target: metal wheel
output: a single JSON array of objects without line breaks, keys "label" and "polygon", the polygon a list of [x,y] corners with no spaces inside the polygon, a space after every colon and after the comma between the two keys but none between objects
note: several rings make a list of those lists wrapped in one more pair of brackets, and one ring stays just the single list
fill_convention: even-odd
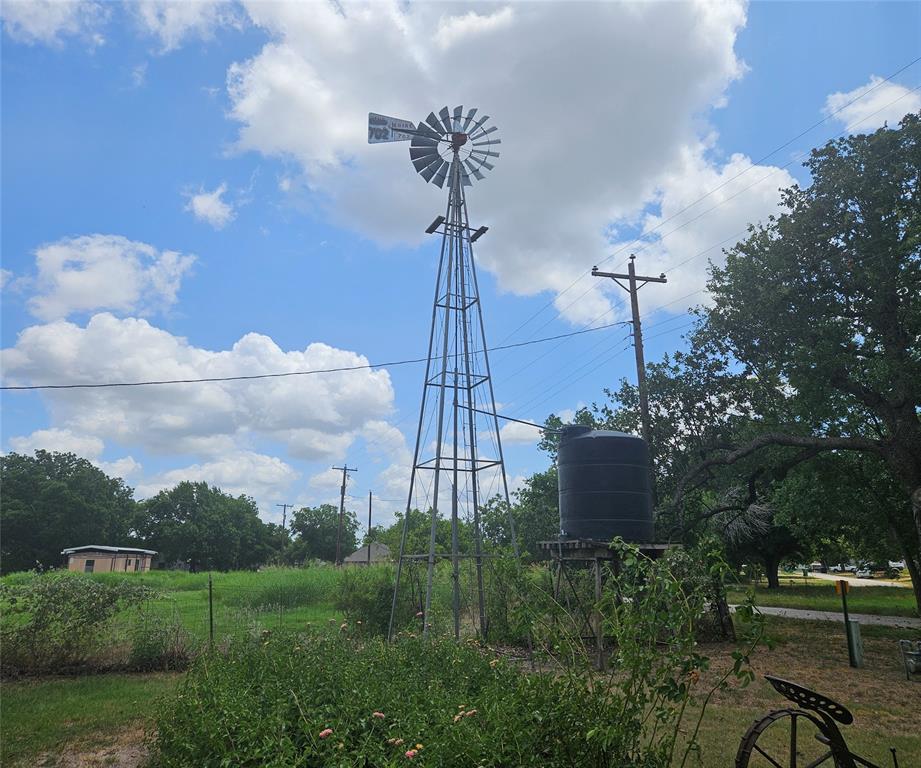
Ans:
[{"label": "metal wheel", "polygon": [[823,723],[806,711],[795,709],[785,709],[772,712],[756,722],[750,727],[741,741],[735,763],[736,768],[837,768],[844,766],[836,757]]}]

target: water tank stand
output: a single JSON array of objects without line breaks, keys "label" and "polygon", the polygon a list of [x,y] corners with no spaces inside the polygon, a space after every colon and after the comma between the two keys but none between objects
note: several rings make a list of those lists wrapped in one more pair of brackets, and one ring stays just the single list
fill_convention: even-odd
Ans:
[{"label": "water tank stand", "polygon": [[[579,623],[579,632],[583,639],[594,642],[596,654],[595,665],[598,670],[604,669],[604,645],[603,618],[596,606],[600,603],[603,590],[605,568],[608,564],[615,577],[620,571],[620,554],[610,548],[610,542],[588,539],[562,539],[538,542],[538,546],[550,563],[553,586],[554,598],[557,602],[564,601],[570,611],[574,611]],[[570,575],[572,567],[583,567],[587,565],[591,568],[594,585],[594,603],[590,606],[584,606]],[[675,544],[638,544],[639,552],[655,560]]]}]

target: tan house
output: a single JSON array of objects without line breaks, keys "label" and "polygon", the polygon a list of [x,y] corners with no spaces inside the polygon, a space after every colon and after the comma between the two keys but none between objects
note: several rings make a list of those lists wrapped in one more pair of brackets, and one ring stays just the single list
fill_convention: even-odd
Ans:
[{"label": "tan house", "polygon": [[151,570],[153,559],[157,555],[156,551],[136,548],[95,545],[88,545],[62,550],[62,554],[67,556],[67,566],[69,571],[89,573],[112,572],[145,572]]}]

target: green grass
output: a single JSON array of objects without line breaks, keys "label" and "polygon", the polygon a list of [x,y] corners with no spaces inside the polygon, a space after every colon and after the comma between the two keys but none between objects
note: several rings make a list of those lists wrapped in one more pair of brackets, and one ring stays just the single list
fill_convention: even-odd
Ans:
[{"label": "green grass", "polygon": [[0,698],[0,722],[2,726],[0,737],[0,763],[4,766],[36,766],[43,753],[65,752],[65,745],[79,743],[81,747],[91,748],[113,738],[127,728],[142,728],[149,725],[158,698],[174,689],[181,677],[177,674],[162,674],[134,675],[117,674],[70,678],[43,679],[20,682],[3,682]]},{"label": "green grass", "polygon": [[[816,580],[805,585],[784,585],[777,589],[771,589],[761,586],[754,588],[756,605],[839,612],[842,608],[841,597],[836,594],[834,582]],[[853,586],[847,596],[849,612],[897,616],[917,616],[918,612],[912,590],[900,587],[870,586]],[[740,602],[745,594],[744,589],[730,589],[728,595],[730,602]]]}]

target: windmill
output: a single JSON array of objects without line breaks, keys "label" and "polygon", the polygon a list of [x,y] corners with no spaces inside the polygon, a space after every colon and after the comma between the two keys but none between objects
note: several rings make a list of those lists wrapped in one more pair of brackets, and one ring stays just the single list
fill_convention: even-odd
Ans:
[{"label": "windmill", "polygon": [[[432,587],[436,559],[450,557],[452,566],[454,637],[460,636],[460,561],[470,556],[475,562],[478,624],[481,635],[487,631],[483,578],[484,557],[480,513],[482,504],[498,492],[508,503],[508,490],[473,254],[473,243],[487,231],[486,226],[471,230],[464,190],[494,168],[493,161],[499,157],[496,126],[488,126],[489,117],[459,106],[452,111],[445,107],[418,123],[373,113],[369,113],[368,143],[409,141],[410,160],[423,180],[449,190],[445,215],[437,217],[425,232],[442,236],[422,397],[388,633],[391,638],[404,563],[422,559],[427,561],[423,621],[423,633],[431,627]],[[431,513],[428,552],[407,553],[407,532],[415,495],[424,495]],[[436,551],[437,522],[443,502],[451,505],[451,553]],[[458,533],[460,519],[470,522],[473,534],[473,553],[461,553]],[[509,513],[509,531],[517,553],[514,524]]]}]

